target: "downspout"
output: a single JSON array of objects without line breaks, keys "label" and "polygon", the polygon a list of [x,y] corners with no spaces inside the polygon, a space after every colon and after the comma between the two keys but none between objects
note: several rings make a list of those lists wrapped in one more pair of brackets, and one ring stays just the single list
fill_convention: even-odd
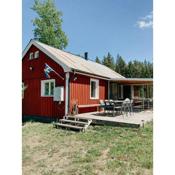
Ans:
[{"label": "downspout", "polygon": [[66,80],[65,84],[66,82],[65,95],[65,118],[68,114],[69,110],[69,78],[70,76],[69,72],[66,72],[66,78],[65,82]]}]

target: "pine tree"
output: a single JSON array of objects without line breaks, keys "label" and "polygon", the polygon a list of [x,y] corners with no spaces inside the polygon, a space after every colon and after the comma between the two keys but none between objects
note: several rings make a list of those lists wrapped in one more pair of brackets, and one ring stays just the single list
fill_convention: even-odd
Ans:
[{"label": "pine tree", "polygon": [[97,56],[95,60],[95,62],[99,63],[100,65],[101,63],[101,62],[98,56]]},{"label": "pine tree", "polygon": [[108,52],[107,56],[104,56],[103,61],[102,59],[102,64],[114,70],[115,65],[114,64],[114,59],[110,53]]},{"label": "pine tree", "polygon": [[118,54],[117,57],[115,67],[115,71],[124,76],[126,75],[126,72],[127,66],[123,58]]},{"label": "pine tree", "polygon": [[68,39],[65,33],[63,32],[62,27],[62,13],[58,10],[57,10],[53,0],[45,0],[42,2],[38,1],[40,0],[35,0],[32,10],[33,10],[37,13],[38,17],[37,17],[33,20],[34,30],[34,38],[42,42],[60,49],[62,49],[66,47],[68,43]]}]

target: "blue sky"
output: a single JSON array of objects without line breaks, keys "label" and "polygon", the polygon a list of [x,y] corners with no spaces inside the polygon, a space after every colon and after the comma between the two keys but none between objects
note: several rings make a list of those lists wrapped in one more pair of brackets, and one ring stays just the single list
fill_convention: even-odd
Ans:
[{"label": "blue sky", "polygon": [[[69,38],[69,43],[65,50],[77,54],[83,55],[87,51],[89,55],[89,58],[94,59],[97,55],[101,58],[109,52],[116,58],[117,54],[119,54],[127,61],[134,60],[132,59],[142,60],[146,59],[152,61],[153,48],[152,23],[152,13],[153,9],[152,4],[152,0],[55,0],[56,7],[63,12],[63,22],[62,26],[63,30]],[[33,26],[31,21],[36,17],[35,11],[30,10],[34,2],[33,0],[23,0],[22,16],[23,16],[22,23],[23,21],[23,31],[22,33],[23,37],[22,42],[23,50],[31,38],[33,38]]]}]

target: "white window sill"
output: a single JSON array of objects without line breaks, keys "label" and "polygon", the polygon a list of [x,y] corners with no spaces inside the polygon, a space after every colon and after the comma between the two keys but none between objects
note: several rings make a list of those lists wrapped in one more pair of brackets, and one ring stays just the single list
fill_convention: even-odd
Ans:
[{"label": "white window sill", "polygon": [[98,100],[100,98],[96,97],[90,97],[91,100]]},{"label": "white window sill", "polygon": [[52,95],[46,95],[48,96],[45,95],[40,97],[55,97]]}]

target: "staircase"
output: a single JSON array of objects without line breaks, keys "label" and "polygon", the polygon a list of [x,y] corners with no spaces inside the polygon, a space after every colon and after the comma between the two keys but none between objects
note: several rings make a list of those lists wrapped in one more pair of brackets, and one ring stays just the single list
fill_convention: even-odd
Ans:
[{"label": "staircase", "polygon": [[85,131],[91,123],[93,121],[90,119],[80,119],[76,117],[70,116],[68,116],[64,119],[60,119],[59,122],[55,122],[54,121],[53,126],[57,128],[60,127],[68,129],[72,129],[85,132]]}]

